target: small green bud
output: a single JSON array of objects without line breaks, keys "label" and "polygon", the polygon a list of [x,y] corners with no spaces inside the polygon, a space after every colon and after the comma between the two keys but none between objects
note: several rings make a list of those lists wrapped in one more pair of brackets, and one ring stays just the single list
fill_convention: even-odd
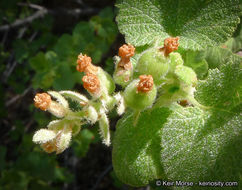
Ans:
[{"label": "small green bud", "polygon": [[103,141],[104,144],[108,146],[111,144],[110,139],[109,121],[106,114],[105,114],[104,110],[99,111],[101,112],[100,114],[99,125],[100,133],[102,137]]},{"label": "small green bud", "polygon": [[175,72],[175,73],[178,78],[184,85],[189,86],[195,86],[197,81],[197,77],[195,72],[189,67],[180,65],[176,67]]},{"label": "small green bud", "polygon": [[126,105],[136,110],[142,110],[152,105],[155,100],[157,92],[156,86],[153,83],[153,79],[151,75],[142,75],[138,78],[141,78],[131,82],[126,88],[124,92],[124,100]]},{"label": "small green bud", "polygon": [[68,124],[64,126],[63,129],[56,131],[57,130],[45,129],[41,129],[36,132],[33,137],[33,142],[40,144],[44,151],[48,152],[46,153],[51,153],[55,151],[56,151],[56,154],[58,154],[64,151],[70,144],[70,143],[72,136],[72,129],[71,125]]},{"label": "small green bud", "polygon": [[165,57],[163,52],[156,48],[146,51],[141,57],[140,57],[136,66],[135,75],[142,75],[146,74],[148,75],[152,75],[154,82],[156,85],[160,85],[164,80],[164,78],[166,75],[169,69],[169,65],[170,61],[169,57]]},{"label": "small green bud", "polygon": [[56,154],[60,154],[61,153],[66,149],[69,147],[72,136],[72,130],[69,126],[65,126],[63,130],[57,135],[56,140]]},{"label": "small green bud", "polygon": [[175,71],[176,68],[179,64],[180,66],[184,64],[182,57],[179,53],[175,52],[173,52],[169,54],[170,60],[171,61],[170,64],[170,72],[173,71],[171,72]]},{"label": "small green bud", "polygon": [[85,107],[84,110],[85,111],[87,120],[90,121],[91,124],[94,124],[98,119],[98,114],[96,110],[93,106],[90,105],[90,106]]},{"label": "small green bud", "polygon": [[129,70],[115,69],[114,75],[113,76],[115,83],[121,85],[122,87],[126,87],[129,83],[131,78],[132,78],[133,72],[133,70]]},{"label": "small green bud", "polygon": [[109,74],[99,67],[97,74],[98,77],[101,83],[102,92],[107,92],[105,93],[112,94],[114,92],[115,88],[115,84],[112,78]]},{"label": "small green bud", "polygon": [[89,100],[84,95],[77,93],[79,92],[67,91],[60,91],[59,93],[63,95],[68,98],[69,98],[74,101],[77,102],[82,106],[84,106],[88,104]]},{"label": "small green bud", "polygon": [[158,107],[164,106],[168,106],[177,101],[184,100],[188,100],[189,103],[190,97],[194,96],[195,87],[197,79],[195,73],[191,68],[181,65],[177,65],[174,73],[170,73],[167,75],[167,79],[166,83],[160,88],[162,89],[159,97],[156,102],[156,106],[160,106]]},{"label": "small green bud", "polygon": [[41,144],[41,143],[45,143],[52,140],[56,137],[57,133],[57,131],[46,129],[41,129],[36,132],[35,133],[33,137],[33,142]]},{"label": "small green bud", "polygon": [[118,115],[122,115],[124,113],[125,109],[124,99],[122,95],[119,93],[117,93],[114,97],[116,101],[117,107],[117,111]]}]

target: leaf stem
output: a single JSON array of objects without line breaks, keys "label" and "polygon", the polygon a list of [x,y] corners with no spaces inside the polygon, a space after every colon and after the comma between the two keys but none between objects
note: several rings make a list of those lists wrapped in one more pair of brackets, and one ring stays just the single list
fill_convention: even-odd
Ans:
[{"label": "leaf stem", "polygon": [[190,96],[189,95],[188,99],[193,105],[198,107],[204,110],[208,110],[212,108],[213,107],[207,106],[205,106],[201,104],[198,102],[197,101],[194,97]]},{"label": "leaf stem", "polygon": [[135,112],[134,110],[133,118],[134,118],[133,122],[133,126],[136,126],[137,123],[139,118],[140,112],[140,110],[136,110]]}]

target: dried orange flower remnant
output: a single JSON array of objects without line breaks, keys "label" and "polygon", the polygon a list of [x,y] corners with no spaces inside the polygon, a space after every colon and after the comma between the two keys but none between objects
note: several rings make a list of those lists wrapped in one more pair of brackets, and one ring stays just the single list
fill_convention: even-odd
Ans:
[{"label": "dried orange flower remnant", "polygon": [[55,140],[53,141],[47,142],[43,144],[42,145],[43,150],[48,153],[51,153],[57,150],[57,148]]},{"label": "dried orange flower remnant", "polygon": [[90,56],[89,58],[89,56],[80,54],[78,57],[77,62],[78,65],[76,67],[77,71],[82,72],[88,73],[92,73],[95,74],[97,72],[98,68],[92,64],[92,60]]},{"label": "dried orange flower remnant", "polygon": [[37,93],[34,98],[34,102],[36,103],[34,103],[36,107],[42,109],[40,110],[46,111],[49,107],[51,103],[51,98],[49,94],[45,93]]},{"label": "dried orange flower remnant", "polygon": [[140,75],[139,78],[140,80],[138,84],[137,89],[138,92],[142,92],[146,93],[152,90],[154,82],[153,81],[153,77],[150,75]]},{"label": "dried orange flower remnant", "polygon": [[132,65],[130,61],[130,58],[134,55],[135,51],[134,45],[133,47],[131,44],[125,44],[119,48],[119,55],[121,58],[121,59],[118,64],[118,68],[121,68],[123,70],[130,70],[132,69]]},{"label": "dried orange flower remnant", "polygon": [[100,90],[100,82],[97,76],[93,74],[89,73],[86,74],[88,75],[83,76],[82,81],[83,81],[83,85],[86,90],[88,90],[88,92],[92,94],[97,94],[95,95],[99,94]]},{"label": "dried orange flower remnant", "polygon": [[178,44],[179,38],[180,37],[169,37],[171,38],[166,38],[164,41],[164,47],[160,49],[164,51],[164,55],[167,56],[172,52],[178,49],[179,43]]},{"label": "dried orange flower remnant", "polygon": [[133,47],[131,44],[125,44],[119,48],[119,56],[122,58],[129,58],[133,56],[135,51],[134,45]]}]

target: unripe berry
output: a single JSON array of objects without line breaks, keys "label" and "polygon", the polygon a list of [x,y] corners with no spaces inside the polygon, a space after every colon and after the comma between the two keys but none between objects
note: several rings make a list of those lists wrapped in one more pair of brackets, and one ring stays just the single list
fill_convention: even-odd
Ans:
[{"label": "unripe berry", "polygon": [[179,66],[183,65],[184,62],[183,61],[182,57],[179,53],[175,52],[173,52],[169,54],[170,61],[170,65],[169,72],[174,72],[177,66]]},{"label": "unripe berry", "polygon": [[197,78],[196,74],[193,70],[192,68],[186,66],[180,65],[176,67],[175,72],[175,73],[178,78],[184,85],[189,86],[196,86]]},{"label": "unripe berry", "polygon": [[122,87],[126,87],[129,83],[132,78],[133,70],[126,70],[116,69],[113,76],[115,83],[121,85]]},{"label": "unripe berry", "polygon": [[99,67],[97,74],[98,77],[101,83],[101,88],[103,88],[102,90],[107,92],[108,94],[112,94],[114,92],[115,88],[115,84],[113,78],[105,71]]},{"label": "unripe berry", "polygon": [[153,79],[151,75],[142,75],[138,78],[141,78],[131,82],[126,88],[124,92],[124,99],[126,106],[130,107],[136,110],[142,110],[152,105],[155,100],[157,92],[156,86],[153,83]]},{"label": "unripe berry", "polygon": [[181,64],[175,67],[175,71],[172,71],[175,73],[170,73],[167,75],[167,79],[166,83],[162,86],[162,90],[158,99],[156,103],[156,106],[169,106],[171,103],[182,100],[188,100],[188,103],[190,98],[194,96],[194,92],[197,80],[196,74],[191,68],[184,66]]},{"label": "unripe berry", "polygon": [[160,85],[164,80],[164,78],[167,73],[169,69],[169,67],[170,59],[167,57],[165,57],[163,52],[156,48],[155,48],[147,51],[140,57],[136,66],[135,74],[136,75],[134,76],[147,74],[148,75],[152,75],[152,76],[156,85]]}]

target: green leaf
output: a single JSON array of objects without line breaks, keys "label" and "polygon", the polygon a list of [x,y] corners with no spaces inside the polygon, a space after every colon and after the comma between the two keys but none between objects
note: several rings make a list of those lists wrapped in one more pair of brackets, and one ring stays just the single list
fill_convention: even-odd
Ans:
[{"label": "green leaf", "polygon": [[207,74],[208,70],[208,64],[206,60],[205,61],[205,56],[203,51],[183,51],[185,52],[181,52],[184,61],[184,65],[190,67],[196,72],[198,79],[204,79]]},{"label": "green leaf", "polygon": [[155,40],[163,40],[169,36],[180,36],[180,47],[187,49],[202,49],[207,47],[205,46],[213,46],[225,42],[231,35],[239,22],[240,9],[238,0],[198,0],[194,1],[186,0],[183,1],[179,0],[166,1],[168,0],[152,0],[148,1],[136,0],[119,0],[117,6],[120,10],[117,19],[119,29],[125,36],[128,43],[138,46],[151,43]]},{"label": "green leaf", "polygon": [[67,168],[55,167],[55,175],[56,181],[69,183],[73,181],[74,177],[73,174],[68,171]]},{"label": "green leaf", "polygon": [[[114,170],[119,178],[125,183],[134,186],[143,186],[151,182],[156,179],[175,181],[177,180],[199,182],[199,181],[235,181],[239,182],[242,170],[241,159],[242,153],[241,149],[242,141],[242,121],[241,112],[242,108],[240,99],[241,93],[237,91],[242,85],[241,58],[232,54],[226,62],[215,69],[209,71],[208,79],[199,81],[195,98],[207,109],[203,110],[198,106],[185,108],[175,104],[170,107],[170,111],[166,108],[158,108],[146,111],[141,114],[137,126],[133,127],[133,114],[129,113],[118,122],[113,144],[113,162]],[[201,189],[197,185],[195,189]],[[189,187],[183,187],[183,189],[189,189]]]},{"label": "green leaf", "polygon": [[24,172],[19,171],[12,168],[9,170],[4,170],[2,173],[0,180],[0,185],[1,189],[6,190],[10,190],[14,189],[23,190],[27,189],[29,187],[27,187],[30,180],[30,176],[26,176],[28,175]]},{"label": "green leaf", "polygon": [[[235,181],[239,182],[242,169],[241,159],[242,153],[241,149],[242,143],[242,129],[241,106],[237,106],[230,111],[223,110],[203,111],[198,108],[185,108],[178,106],[170,116],[167,123],[163,127],[162,145],[163,149],[161,157],[165,172],[169,180],[173,181],[177,180],[197,182],[202,181]],[[195,189],[204,189],[204,187],[197,187]],[[190,187],[185,187],[182,189],[189,189]],[[190,189],[194,189],[194,187],[190,188]]]},{"label": "green leaf", "polygon": [[[195,98],[201,103],[209,107],[203,110],[198,107],[190,107],[186,108],[179,106],[173,107],[173,112],[169,117],[167,123],[163,126],[162,145],[161,161],[168,179],[173,181],[177,180],[198,182],[201,181],[232,181],[241,182],[242,165],[241,160],[242,153],[241,149],[242,143],[242,119],[241,114],[242,106],[240,100],[232,101],[238,94],[237,89],[241,87],[242,77],[241,67],[242,59],[235,56],[231,56],[228,62],[220,66],[220,70],[216,69],[210,70],[208,78],[204,81],[199,81]],[[195,187],[185,187],[182,189],[194,189]],[[196,186],[196,189],[205,189],[201,186]]]},{"label": "green leaf", "polygon": [[35,57],[30,58],[29,62],[30,62],[31,67],[36,71],[41,71],[48,70],[49,66],[49,65],[48,61],[47,61],[44,53],[42,52],[38,53]]},{"label": "green leaf", "polygon": [[238,32],[238,35],[234,36],[234,37],[229,39],[225,44],[225,46],[231,50],[231,51],[236,53],[237,52],[242,49],[242,24],[240,21],[240,24],[239,24],[235,33]]},{"label": "green leaf", "polygon": [[28,49],[29,47],[28,46],[29,44],[23,40],[16,40],[13,44],[15,53],[15,57],[18,62],[22,62],[25,59],[29,57],[29,49]]},{"label": "green leaf", "polygon": [[[19,156],[17,162],[16,160],[16,164],[15,168],[20,170],[23,171],[24,171],[33,177],[37,177],[44,180],[53,180],[54,176],[55,164],[54,157],[47,156],[43,153],[35,152],[29,152],[23,155],[26,155],[24,156]],[[48,171],[47,173],[44,171]]]},{"label": "green leaf", "polygon": [[133,114],[129,112],[117,123],[116,129],[115,136],[113,140],[113,150],[112,154],[113,164],[114,170],[118,178],[123,182],[132,186],[143,186],[149,183],[151,180],[156,179],[163,178],[164,176],[163,168],[160,161],[160,156],[161,152],[160,141],[162,133],[161,132],[162,126],[165,122],[170,112],[167,108],[157,108],[159,109],[149,110],[142,112],[136,125],[137,126],[133,126]]},{"label": "green leaf", "polygon": [[238,56],[230,56],[225,63],[220,66],[220,70],[217,68],[210,70],[209,73],[207,80],[198,82],[197,91],[195,94],[195,98],[203,105],[212,107],[228,109],[229,109],[237,104],[233,101],[233,97],[238,96],[238,90],[241,86],[242,82],[242,72],[241,68],[242,62],[242,58]]},{"label": "green leaf", "polygon": [[71,63],[75,62],[76,56],[74,50],[73,39],[71,35],[65,34],[58,39],[58,40],[54,48],[54,50],[58,56],[60,60],[67,61],[65,62]]},{"label": "green leaf", "polygon": [[90,144],[92,143],[94,139],[94,135],[91,131],[87,129],[84,129],[74,138],[73,145],[74,152],[77,157],[84,157],[88,151],[89,149]]},{"label": "green leaf", "polygon": [[220,47],[210,47],[212,48],[208,48],[205,52],[205,58],[208,64],[208,66],[210,69],[219,68],[222,64],[226,63],[228,57],[231,56],[232,52],[228,49],[227,49]]},{"label": "green leaf", "polygon": [[55,76],[53,85],[54,89],[60,91],[58,90],[71,89],[74,87],[76,80],[75,82],[75,78],[70,68],[71,67],[66,64],[62,63],[61,62],[57,71],[56,78]]}]

